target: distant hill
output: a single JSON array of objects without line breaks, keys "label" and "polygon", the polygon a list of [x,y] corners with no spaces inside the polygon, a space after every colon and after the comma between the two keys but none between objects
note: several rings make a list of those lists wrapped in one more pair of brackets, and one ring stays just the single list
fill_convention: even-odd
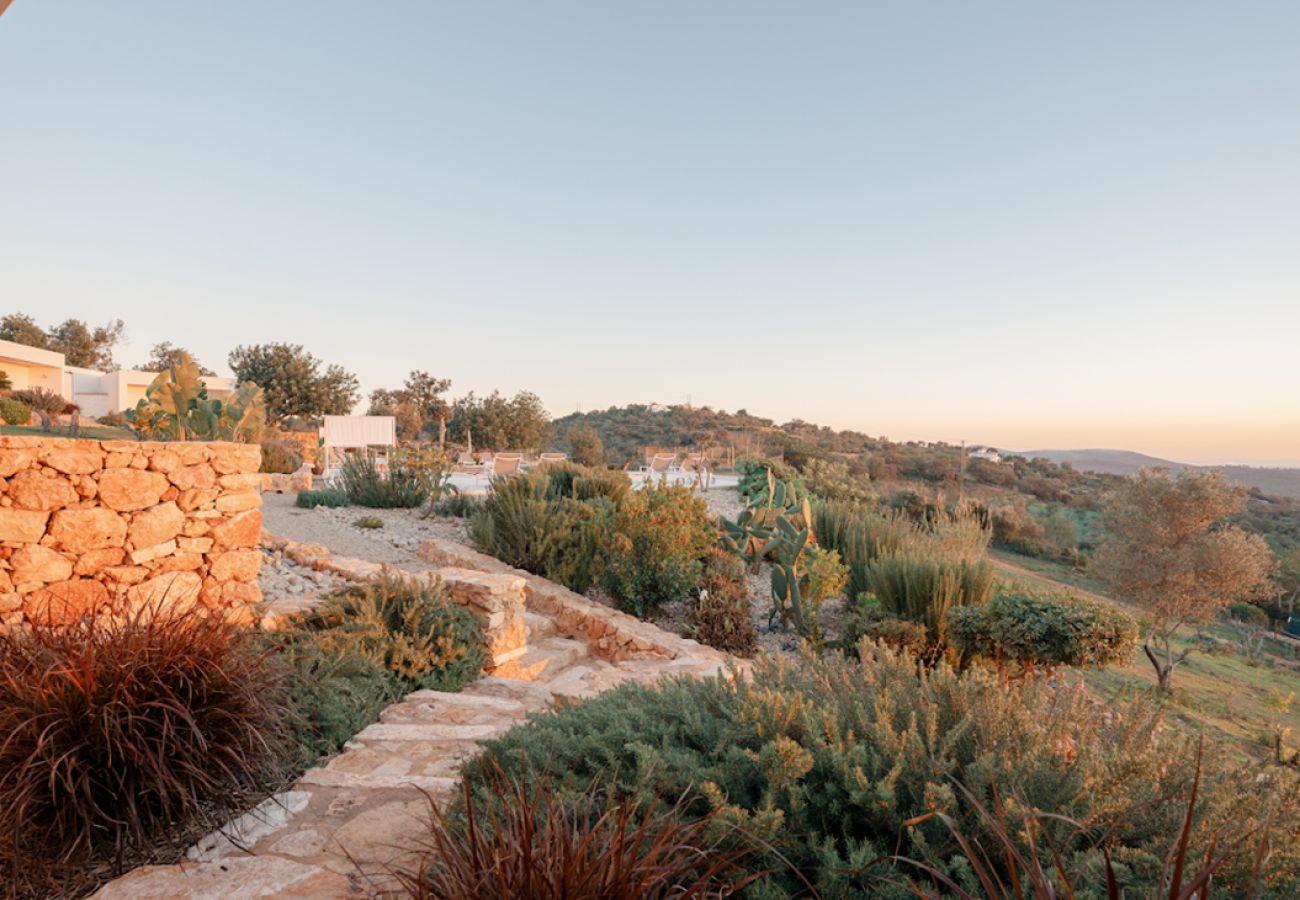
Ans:
[{"label": "distant hill", "polygon": [[1082,449],[1078,450],[1034,450],[1015,453],[1028,458],[1045,458],[1057,463],[1068,463],[1077,470],[1129,476],[1146,467],[1164,467],[1176,472],[1186,469],[1219,469],[1230,480],[1270,495],[1300,499],[1300,468],[1270,468],[1236,465],[1214,466],[1196,466],[1162,459],[1131,451],[1107,449]]}]

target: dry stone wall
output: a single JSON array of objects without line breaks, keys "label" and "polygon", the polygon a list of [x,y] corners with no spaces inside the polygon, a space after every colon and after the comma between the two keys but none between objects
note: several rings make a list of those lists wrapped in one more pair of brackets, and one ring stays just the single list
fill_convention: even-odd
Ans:
[{"label": "dry stone wall", "polygon": [[261,558],[260,446],[230,443],[102,441],[0,435],[0,623],[9,624],[46,617],[64,620],[111,609],[124,610],[157,603],[225,610],[240,618],[250,618],[249,605],[262,600],[257,581]]}]

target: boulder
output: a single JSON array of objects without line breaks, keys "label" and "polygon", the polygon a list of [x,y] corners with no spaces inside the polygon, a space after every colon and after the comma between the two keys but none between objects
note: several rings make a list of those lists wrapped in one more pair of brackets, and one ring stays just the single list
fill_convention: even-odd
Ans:
[{"label": "boulder", "polygon": [[19,471],[31,467],[37,460],[39,450],[35,447],[5,447],[0,449],[0,477],[10,477]]},{"label": "boulder", "polygon": [[66,474],[87,474],[99,471],[103,465],[103,450],[97,442],[87,441],[55,442],[43,449],[40,455],[41,462],[59,472]]},{"label": "boulder", "polygon": [[23,604],[29,620],[66,623],[95,613],[109,601],[108,591],[100,582],[87,579],[75,579],[51,584],[27,596]]},{"label": "boulder", "polygon": [[87,551],[79,554],[76,559],[74,566],[74,574],[82,576],[92,576],[98,573],[106,567],[119,565],[125,557],[125,549],[120,546]]},{"label": "boulder", "polygon": [[211,530],[211,535],[216,549],[238,549],[256,547],[260,541],[262,526],[262,513],[260,509],[252,509],[237,514]]},{"label": "boulder", "polygon": [[78,502],[78,493],[68,481],[60,477],[50,477],[35,469],[29,469],[14,475],[9,484],[9,493],[16,508],[32,510],[52,510],[59,509]]},{"label": "boulder", "polygon": [[261,551],[254,549],[234,550],[214,555],[211,559],[210,570],[211,576],[222,582],[234,581],[253,582],[258,578],[261,560]]}]

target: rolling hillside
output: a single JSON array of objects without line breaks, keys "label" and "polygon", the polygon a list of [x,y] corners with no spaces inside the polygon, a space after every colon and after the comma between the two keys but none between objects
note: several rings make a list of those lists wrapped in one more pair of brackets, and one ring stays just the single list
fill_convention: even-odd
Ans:
[{"label": "rolling hillside", "polygon": [[1166,467],[1175,472],[1187,468],[1218,468],[1231,480],[1271,495],[1300,499],[1300,468],[1271,468],[1234,465],[1211,467],[1199,467],[1162,459],[1131,451],[1107,449],[1081,449],[1077,450],[1033,450],[1016,453],[1029,458],[1042,457],[1058,463],[1068,463],[1077,470],[1122,475],[1132,474],[1143,468],[1159,466]]}]

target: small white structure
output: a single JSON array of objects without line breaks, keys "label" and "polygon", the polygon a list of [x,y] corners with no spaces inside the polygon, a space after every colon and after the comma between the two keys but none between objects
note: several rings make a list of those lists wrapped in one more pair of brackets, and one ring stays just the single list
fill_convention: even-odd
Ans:
[{"label": "small white structure", "polygon": [[[67,365],[64,354],[7,341],[0,341],[0,368],[10,380],[15,390],[42,388],[58,394],[78,406],[85,417],[93,417],[134,408],[158,373],[133,370],[102,371]],[[211,397],[222,398],[235,390],[234,378],[210,376],[202,379]]]},{"label": "small white structure", "polygon": [[989,447],[973,447],[968,455],[973,459],[980,459],[995,463],[1001,462],[1001,458],[1000,454],[995,448]]},{"label": "small white structure", "polygon": [[397,446],[395,416],[332,416],[323,416],[322,435],[322,462],[324,473],[327,479],[336,475],[341,468],[344,460],[348,454],[383,447],[382,458],[386,464],[386,450]]}]

